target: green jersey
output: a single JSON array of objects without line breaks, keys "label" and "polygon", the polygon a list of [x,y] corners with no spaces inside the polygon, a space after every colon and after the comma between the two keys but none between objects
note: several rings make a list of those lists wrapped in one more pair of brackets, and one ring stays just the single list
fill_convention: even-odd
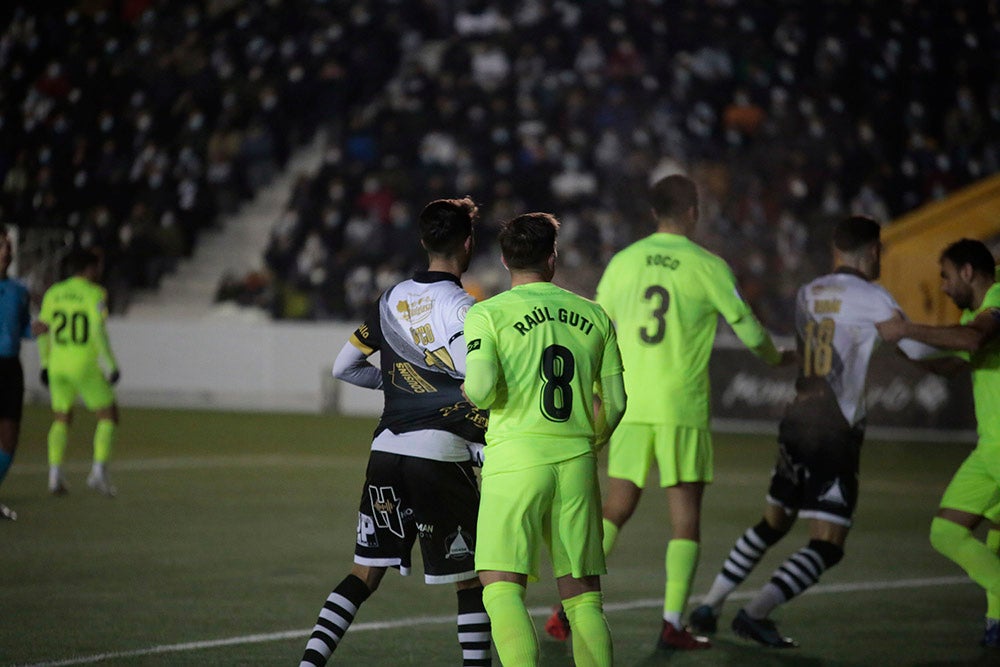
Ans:
[{"label": "green jersey", "polygon": [[103,356],[111,370],[117,369],[117,363],[113,355],[106,335],[107,301],[105,289],[81,277],[72,277],[51,286],[44,296],[38,319],[46,324],[50,330],[39,345],[42,367],[61,373],[75,374],[98,363],[99,358]]},{"label": "green jersey", "polygon": [[681,235],[660,232],[646,237],[621,250],[610,261],[598,285],[596,299],[605,309],[615,323],[625,369],[624,378],[628,403],[623,423],[663,423],[707,429],[709,425],[710,384],[707,370],[720,314],[729,322],[744,343],[771,363],[779,361],[769,336],[738,292],[732,272],[725,261]]},{"label": "green jersey", "polygon": [[613,324],[598,304],[547,282],[535,282],[518,286],[473,306],[466,316],[464,330],[468,348],[466,385],[476,384],[475,374],[487,364],[497,369],[497,377],[486,437],[485,465],[493,469],[511,470],[566,460],[592,451],[595,438],[593,403],[595,385],[600,379],[622,374],[622,364]]},{"label": "green jersey", "polygon": [[[973,394],[977,424],[979,442],[994,445],[1000,445],[1000,413],[997,409],[1000,403],[1000,340],[996,340],[978,351],[969,355],[969,360],[972,367]],[[983,312],[991,310],[1000,318],[1000,283],[995,283],[987,292],[980,307],[975,310],[963,310],[960,321],[963,325],[970,322]]]}]

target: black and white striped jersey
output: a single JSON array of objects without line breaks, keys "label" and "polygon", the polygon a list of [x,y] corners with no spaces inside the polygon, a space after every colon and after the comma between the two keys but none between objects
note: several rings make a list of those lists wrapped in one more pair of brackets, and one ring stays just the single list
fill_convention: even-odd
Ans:
[{"label": "black and white striped jersey", "polygon": [[[448,273],[424,271],[392,287],[382,294],[361,326],[354,332],[351,342],[366,356],[379,351],[384,408],[376,430],[372,449],[441,460],[469,460],[466,442],[483,443],[488,413],[477,409],[464,399],[461,390],[465,369],[466,348],[463,333],[464,318],[475,299],[464,290],[456,277]],[[440,436],[425,437],[416,433],[427,430],[446,432]],[[413,433],[414,437],[390,437]]]}]

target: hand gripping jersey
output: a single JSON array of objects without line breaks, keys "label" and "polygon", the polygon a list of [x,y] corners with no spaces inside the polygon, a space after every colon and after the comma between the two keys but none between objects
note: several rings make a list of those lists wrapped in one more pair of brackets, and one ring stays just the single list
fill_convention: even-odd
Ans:
[{"label": "hand gripping jersey", "polygon": [[465,368],[465,345],[463,334],[465,314],[475,301],[451,274],[435,272],[420,272],[383,293],[364,322],[352,335],[352,343],[367,355],[379,351],[385,406],[375,432],[376,437],[387,429],[396,434],[425,430],[447,431],[471,442],[484,443],[487,414],[477,409],[465,400],[461,392]]},{"label": "hand gripping jersey", "polygon": [[[801,358],[795,398],[788,408],[785,419],[853,428],[862,425],[866,414],[865,391],[869,362],[880,340],[874,323],[892,318],[900,308],[894,299],[884,288],[865,279],[862,275],[849,269],[840,269],[835,272],[818,278],[798,289],[796,308],[796,329],[798,349]],[[898,345],[910,359],[925,358],[938,352],[935,348],[904,338]]]}]

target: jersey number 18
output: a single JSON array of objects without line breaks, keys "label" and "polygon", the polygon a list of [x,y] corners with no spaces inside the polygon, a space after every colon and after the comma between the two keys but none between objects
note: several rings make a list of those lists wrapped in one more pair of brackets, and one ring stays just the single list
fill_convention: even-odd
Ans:
[{"label": "jersey number 18", "polygon": [[827,375],[832,370],[833,354],[833,342],[835,327],[835,323],[831,318],[826,318],[817,323],[811,319],[806,325],[803,346],[803,372],[805,377],[817,376],[822,377]]}]

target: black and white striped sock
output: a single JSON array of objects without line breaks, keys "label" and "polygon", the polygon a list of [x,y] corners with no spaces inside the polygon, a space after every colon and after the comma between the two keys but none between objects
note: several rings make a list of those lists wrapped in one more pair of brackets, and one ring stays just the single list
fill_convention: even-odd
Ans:
[{"label": "black and white striped sock", "polygon": [[710,590],[705,596],[703,602],[719,611],[727,596],[740,585],[750,574],[766,552],[768,548],[777,542],[785,533],[772,528],[767,522],[762,520],[756,526],[749,528],[735,543],[725,561]]},{"label": "black and white striped sock", "polygon": [[823,540],[811,540],[808,545],[792,555],[774,572],[771,579],[745,608],[747,614],[753,618],[763,618],[769,615],[775,607],[799,595],[810,587],[817,583],[823,572],[837,564],[843,556],[842,548]]},{"label": "black and white striped sock", "polygon": [[348,575],[329,595],[321,610],[301,660],[300,667],[321,667],[325,665],[353,621],[359,607],[372,593],[361,579],[353,575]]},{"label": "black and white striped sock", "polygon": [[491,667],[492,661],[491,624],[482,600],[483,588],[478,586],[474,588],[458,590],[458,614],[457,619],[458,637],[463,656],[462,667]]}]

